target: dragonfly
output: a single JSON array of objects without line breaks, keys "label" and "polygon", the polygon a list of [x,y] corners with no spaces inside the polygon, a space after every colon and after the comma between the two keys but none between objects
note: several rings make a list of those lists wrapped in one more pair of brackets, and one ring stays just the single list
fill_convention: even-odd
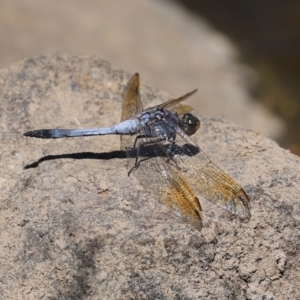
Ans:
[{"label": "dragonfly", "polygon": [[43,129],[35,130],[24,133],[25,136],[45,139],[115,134],[121,136],[121,150],[126,150],[128,175],[133,174],[140,183],[151,196],[159,201],[184,220],[198,229],[202,230],[203,218],[202,208],[197,195],[200,195],[216,205],[243,219],[250,219],[250,201],[244,190],[231,178],[213,163],[191,137],[200,127],[200,120],[188,111],[181,116],[176,111],[183,101],[194,94],[197,90],[175,99],[171,99],[161,104],[145,109],[143,107],[139,90],[140,86],[139,74],[135,73],[130,79],[124,89],[122,99],[122,109],[121,122],[112,126],[86,129]]}]

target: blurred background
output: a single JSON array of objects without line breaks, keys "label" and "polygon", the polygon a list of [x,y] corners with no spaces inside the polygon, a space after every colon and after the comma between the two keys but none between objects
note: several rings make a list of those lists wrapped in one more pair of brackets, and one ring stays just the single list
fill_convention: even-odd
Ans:
[{"label": "blurred background", "polygon": [[300,86],[298,82],[300,75],[300,0],[263,0],[229,0],[225,1],[209,0],[116,0],[112,1],[98,0],[85,1],[81,0],[0,0],[0,68],[4,68],[19,60],[36,55],[58,52],[69,52],[77,54],[92,55],[109,61],[115,67],[132,73],[140,72],[143,83],[153,85],[175,96],[179,96],[198,87],[198,93],[189,102],[201,115],[222,116],[245,127],[269,136],[294,153],[300,156]]}]

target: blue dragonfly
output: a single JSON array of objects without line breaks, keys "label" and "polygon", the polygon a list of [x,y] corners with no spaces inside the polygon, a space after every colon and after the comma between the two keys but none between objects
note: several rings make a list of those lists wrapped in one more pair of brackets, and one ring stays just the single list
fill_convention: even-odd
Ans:
[{"label": "blue dragonfly", "polygon": [[25,132],[25,136],[45,139],[101,135],[116,134],[121,136],[121,149],[126,151],[128,174],[133,174],[138,180],[147,192],[189,223],[201,231],[203,218],[202,209],[197,194],[201,195],[213,203],[223,208],[242,219],[250,219],[250,201],[244,190],[231,178],[214,164],[190,136],[194,134],[200,127],[199,119],[187,111],[181,118],[176,112],[183,101],[194,94],[195,90],[179,98],[170,100],[157,106],[146,109],[143,108],[139,91],[139,74],[135,73],[130,79],[123,92],[122,111],[121,122],[112,126],[86,129],[42,129]]}]

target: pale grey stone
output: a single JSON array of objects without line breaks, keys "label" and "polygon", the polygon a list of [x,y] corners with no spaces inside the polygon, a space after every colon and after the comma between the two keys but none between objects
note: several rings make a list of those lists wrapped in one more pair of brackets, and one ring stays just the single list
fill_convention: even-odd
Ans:
[{"label": "pale grey stone", "polygon": [[[59,127],[74,128],[104,126],[119,122],[122,90],[131,74],[113,68],[108,62],[92,57],[63,54],[29,58],[0,71],[1,108],[0,193],[0,293],[4,299],[233,299],[296,299],[299,295],[300,253],[299,249],[300,191],[299,158],[262,135],[231,123],[222,118],[200,116],[201,126],[194,139],[217,165],[225,171],[243,187],[251,199],[251,219],[247,224],[231,218],[229,213],[200,198],[204,214],[204,225],[202,231],[198,232],[172,214],[147,194],[134,177],[127,177],[125,153],[120,151],[119,137],[115,136],[46,140],[25,138],[21,134],[28,130]],[[170,95],[146,85],[141,73],[142,84],[141,93],[145,107],[167,100]]]}]

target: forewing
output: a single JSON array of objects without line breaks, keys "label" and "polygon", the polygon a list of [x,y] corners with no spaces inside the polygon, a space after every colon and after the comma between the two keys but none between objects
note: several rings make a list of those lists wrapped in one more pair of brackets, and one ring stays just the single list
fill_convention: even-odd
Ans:
[{"label": "forewing", "polygon": [[178,114],[176,115],[182,116],[187,113],[192,113],[190,112],[194,111],[194,108],[189,105],[183,104],[177,104],[179,105],[174,106],[176,107],[170,108],[170,111],[174,114]]},{"label": "forewing", "polygon": [[154,107],[148,108],[151,109],[152,109],[156,107],[165,108],[171,110],[178,105],[183,101],[185,100],[197,92],[197,89],[194,90],[180,97],[175,99],[171,99],[165,102]]},{"label": "forewing", "polygon": [[136,144],[136,149],[127,149],[128,165],[128,170],[134,175],[149,194],[162,203],[186,221],[191,224],[199,230],[202,228],[202,215],[200,203],[185,179],[177,168],[168,163],[168,157],[164,144],[156,141],[154,138],[140,138],[135,142],[133,139],[132,144]]},{"label": "forewing", "polygon": [[213,203],[227,210],[243,219],[247,219],[250,218],[250,202],[248,197],[242,188],[231,178],[228,175],[215,165],[193,140],[189,137],[178,127],[176,137],[176,141],[172,148],[172,157],[178,168],[182,171],[182,175],[188,182],[195,191]]},{"label": "forewing", "polygon": [[[122,108],[121,121],[124,121],[135,115],[143,110],[143,109],[139,92],[139,74],[135,73],[129,80],[125,88],[124,89],[122,97]],[[130,136],[126,136],[122,135],[120,139],[121,139],[121,150],[125,150],[125,148],[130,146]]]},{"label": "forewing", "polygon": [[171,99],[163,103],[153,107],[146,109],[149,110],[153,109],[157,107],[166,108],[172,112],[174,114],[176,114],[180,116],[184,115],[184,114],[192,112],[195,109],[189,105],[184,104],[180,103],[185,100],[197,92],[197,89],[180,97],[175,99]]}]

